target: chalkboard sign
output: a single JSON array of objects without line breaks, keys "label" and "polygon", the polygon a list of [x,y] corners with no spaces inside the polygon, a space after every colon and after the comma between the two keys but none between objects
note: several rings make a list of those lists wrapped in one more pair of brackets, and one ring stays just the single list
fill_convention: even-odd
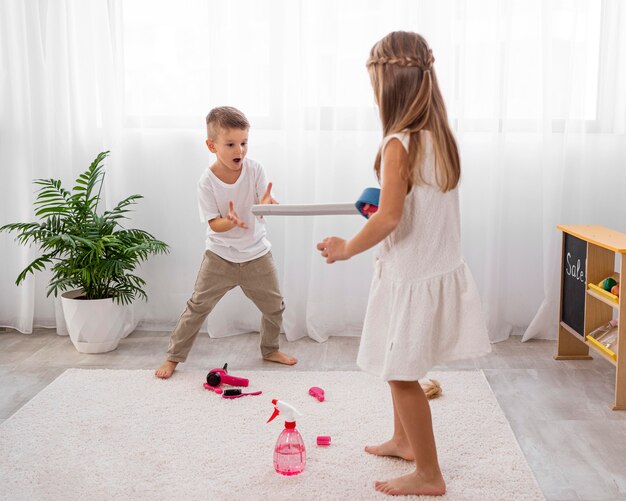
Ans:
[{"label": "chalkboard sign", "polygon": [[561,320],[580,335],[584,338],[584,312],[587,276],[586,271],[587,242],[567,233],[564,233],[563,259],[562,278],[562,297]]}]

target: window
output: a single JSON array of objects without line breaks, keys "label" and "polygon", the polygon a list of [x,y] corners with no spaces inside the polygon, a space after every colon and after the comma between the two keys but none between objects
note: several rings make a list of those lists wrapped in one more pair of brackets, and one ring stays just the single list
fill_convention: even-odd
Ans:
[{"label": "window", "polygon": [[245,0],[230,1],[190,0],[174,3],[163,0],[131,0],[123,3],[125,109],[128,126],[195,127],[211,107],[228,104],[242,108],[258,128],[281,128],[285,114],[301,113],[305,129],[376,129],[378,121],[365,64],[369,47],[394,28],[422,32],[435,48],[438,75],[452,121],[464,130],[535,131],[545,119],[552,120],[554,130],[563,129],[565,123],[600,124],[598,92],[600,74],[602,2],[595,0],[577,2],[529,0],[458,2],[449,0],[433,3],[404,0],[374,1],[353,0],[308,2]]},{"label": "window", "polygon": [[258,118],[269,117],[272,91],[269,75],[274,71],[276,62],[272,57],[273,41],[271,35],[273,27],[270,12],[263,3],[251,0],[234,2],[208,2],[204,0],[187,0],[183,2],[129,0],[123,3],[125,110],[128,124],[162,127],[197,127],[198,117],[202,120],[211,107],[227,104],[244,109],[249,116]]}]

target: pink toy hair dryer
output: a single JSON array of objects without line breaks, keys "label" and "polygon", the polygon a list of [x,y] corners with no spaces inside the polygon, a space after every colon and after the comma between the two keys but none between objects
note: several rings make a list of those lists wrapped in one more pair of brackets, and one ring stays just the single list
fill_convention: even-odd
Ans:
[{"label": "pink toy hair dryer", "polygon": [[226,384],[234,386],[238,386],[247,387],[249,383],[249,379],[232,376],[227,373],[227,363],[221,368],[215,368],[210,371],[207,375],[207,384],[212,387],[216,387],[222,384]]}]

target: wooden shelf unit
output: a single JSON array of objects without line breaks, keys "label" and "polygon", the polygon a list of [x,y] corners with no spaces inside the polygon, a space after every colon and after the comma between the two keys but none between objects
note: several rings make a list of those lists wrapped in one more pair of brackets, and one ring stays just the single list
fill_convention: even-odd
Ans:
[{"label": "wooden shelf unit", "polygon": [[585,292],[591,296],[604,303],[614,308],[619,310],[619,302],[615,302],[610,299],[609,299],[603,295],[599,294],[594,290],[590,288]]},{"label": "wooden shelf unit", "polygon": [[[588,287],[588,284],[597,284],[604,278],[612,275],[615,271],[616,255],[619,255],[619,268],[620,278],[626,277],[626,234],[599,226],[571,225],[560,225],[556,227],[563,232],[563,240],[561,270],[561,302],[559,310],[559,328],[556,360],[591,359],[589,348],[616,366],[615,400],[611,408],[615,410],[626,410],[626,307],[620,307],[622,302],[621,295],[617,303]],[[610,321],[614,315],[617,311],[618,329],[618,339],[614,357],[595,342],[588,342],[587,334]],[[585,248],[584,263],[572,256],[576,245],[578,250]],[[584,284],[584,291],[581,296],[580,289]],[[582,323],[578,315],[583,312]],[[576,311],[583,307],[584,312]],[[579,323],[578,327],[571,325]],[[583,301],[582,305],[576,301]]]}]

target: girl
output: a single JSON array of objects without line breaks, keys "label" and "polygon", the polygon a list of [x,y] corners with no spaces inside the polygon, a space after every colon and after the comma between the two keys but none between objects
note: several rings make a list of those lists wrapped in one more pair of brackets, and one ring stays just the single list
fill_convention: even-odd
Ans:
[{"label": "girl", "polygon": [[390,441],[364,449],[371,454],[398,457],[415,462],[416,471],[402,477],[375,483],[376,490],[393,495],[444,495],[446,488],[438,462],[429,404],[418,381],[434,366],[450,360],[481,355],[491,350],[481,310],[480,298],[470,272],[461,255],[459,200],[457,187],[460,175],[460,163],[457,146],[448,123],[444,102],[436,79],[432,52],[424,38],[416,33],[392,32],[373,46],[367,64],[382,124],[384,135],[374,166],[381,188],[379,208],[356,236],[347,241],[337,237],[328,237],[316,245],[327,263],[345,260],[383,241],[376,263],[357,362],[364,371],[380,376],[389,383],[393,402],[394,430]]}]

